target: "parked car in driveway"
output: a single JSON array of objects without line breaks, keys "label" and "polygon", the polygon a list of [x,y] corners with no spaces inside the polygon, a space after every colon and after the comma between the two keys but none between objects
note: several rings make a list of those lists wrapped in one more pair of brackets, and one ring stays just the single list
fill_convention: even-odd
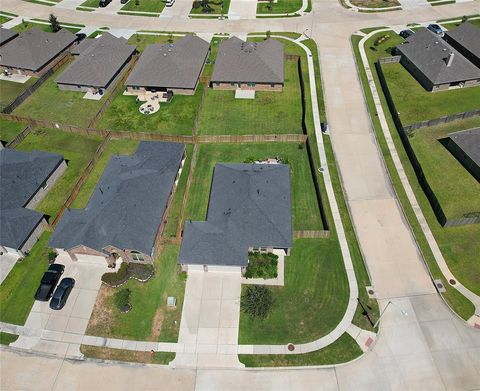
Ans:
[{"label": "parked car in driveway", "polygon": [[53,295],[49,305],[51,309],[58,310],[62,309],[66,302],[75,284],[75,279],[67,277],[62,279],[60,283],[57,287]]},{"label": "parked car in driveway", "polygon": [[427,28],[429,30],[433,32],[438,35],[443,35],[444,32],[442,28],[437,24],[429,24]]},{"label": "parked car in driveway", "polygon": [[111,1],[112,0],[100,0],[99,3],[99,7],[101,7],[102,8],[107,6]]},{"label": "parked car in driveway", "polygon": [[406,39],[411,36],[415,34],[411,29],[407,29],[400,31],[399,35],[403,38]]},{"label": "parked car in driveway", "polygon": [[40,285],[37,290],[35,295],[35,299],[41,301],[48,301],[52,295],[55,288],[59,280],[65,269],[64,265],[58,264],[52,264],[44,274],[41,280]]}]

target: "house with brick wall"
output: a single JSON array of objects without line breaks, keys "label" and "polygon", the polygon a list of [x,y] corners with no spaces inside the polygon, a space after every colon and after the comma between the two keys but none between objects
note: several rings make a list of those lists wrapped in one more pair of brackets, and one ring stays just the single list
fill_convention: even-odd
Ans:
[{"label": "house with brick wall", "polygon": [[275,250],[282,250],[289,256],[292,245],[292,228],[290,166],[285,164],[236,164],[218,163],[215,167],[212,183],[207,218],[205,222],[187,221],[184,227],[182,244],[178,261],[183,270],[228,271],[245,272],[248,262],[248,251],[271,252]]},{"label": "house with brick wall", "polygon": [[68,209],[60,220],[49,242],[49,246],[56,249],[59,254],[68,256],[75,261],[114,265],[117,259],[128,262],[152,263],[155,255],[155,245],[166,221],[166,213],[183,166],[185,158],[185,148],[183,144],[162,142],[140,142],[136,152],[129,156],[112,156],[88,203],[84,209]]},{"label": "house with brick wall", "polygon": [[52,187],[55,182],[63,173],[67,167],[63,156],[42,151],[25,152],[5,148],[0,150],[0,252],[15,254],[19,256],[25,256],[36,242],[47,225],[45,216],[34,209]]},{"label": "house with brick wall", "polygon": [[285,59],[283,43],[273,39],[269,39],[259,42],[246,42],[234,36],[225,40],[220,44],[215,62],[210,84],[212,88],[222,90],[245,90],[268,91],[282,91],[285,82],[284,75],[284,65]]},{"label": "house with brick wall", "polygon": [[0,47],[0,71],[12,74],[39,77],[43,75],[65,57],[69,53],[69,49],[75,44],[77,39],[76,35],[65,29],[52,33],[37,29],[31,29],[20,34],[16,37]]}]

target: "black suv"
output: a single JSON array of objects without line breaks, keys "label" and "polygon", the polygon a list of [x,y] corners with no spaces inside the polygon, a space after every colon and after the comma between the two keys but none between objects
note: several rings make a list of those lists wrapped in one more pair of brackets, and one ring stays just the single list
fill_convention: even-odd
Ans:
[{"label": "black suv", "polygon": [[100,0],[99,3],[99,7],[103,7],[102,8],[107,6],[111,1],[112,0]]},{"label": "black suv", "polygon": [[41,280],[40,285],[37,290],[35,295],[35,299],[41,301],[48,301],[52,295],[55,288],[60,278],[64,271],[64,265],[58,264],[52,264],[44,274]]}]

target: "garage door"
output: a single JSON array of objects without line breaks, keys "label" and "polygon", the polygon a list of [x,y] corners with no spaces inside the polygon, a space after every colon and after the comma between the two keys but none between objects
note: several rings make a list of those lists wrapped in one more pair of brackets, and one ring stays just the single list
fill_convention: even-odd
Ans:
[{"label": "garage door", "polygon": [[105,258],[106,257],[83,254],[78,254],[77,252],[76,256],[78,262],[82,263],[86,263],[95,264],[103,266],[107,266],[107,262]]}]

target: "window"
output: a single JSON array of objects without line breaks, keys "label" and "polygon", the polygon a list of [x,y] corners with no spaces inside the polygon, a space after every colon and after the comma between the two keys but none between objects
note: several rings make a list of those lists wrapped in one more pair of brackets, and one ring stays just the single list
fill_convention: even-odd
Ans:
[{"label": "window", "polygon": [[137,251],[131,251],[131,255],[133,260],[138,261],[144,261],[144,259],[143,254]]}]

